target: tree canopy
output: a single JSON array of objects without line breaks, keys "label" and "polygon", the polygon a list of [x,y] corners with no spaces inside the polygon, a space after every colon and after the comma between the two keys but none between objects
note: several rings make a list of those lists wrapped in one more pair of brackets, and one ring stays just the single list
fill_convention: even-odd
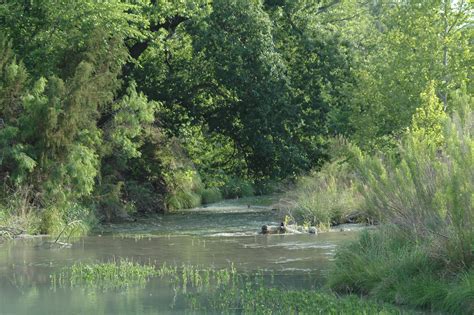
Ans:
[{"label": "tree canopy", "polygon": [[472,2],[443,0],[416,1],[308,0],[199,0],[15,1],[5,0],[0,5],[0,153],[1,205],[8,205],[9,194],[23,192],[26,207],[42,213],[44,223],[39,229],[48,230],[52,216],[63,223],[84,212],[69,209],[92,209],[96,217],[107,220],[135,211],[156,211],[196,205],[213,189],[223,192],[248,191],[266,192],[268,182],[295,178],[322,165],[327,160],[331,138],[342,135],[367,151],[388,150],[413,122],[420,131],[430,115],[419,107],[450,112],[456,105],[453,99],[472,95],[473,53]]}]

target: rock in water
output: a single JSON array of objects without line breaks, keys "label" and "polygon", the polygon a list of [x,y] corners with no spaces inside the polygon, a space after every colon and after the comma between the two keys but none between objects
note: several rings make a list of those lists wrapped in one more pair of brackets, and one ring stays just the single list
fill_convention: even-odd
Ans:
[{"label": "rock in water", "polygon": [[301,234],[302,232],[297,229],[297,226],[288,226],[283,223],[282,222],[280,226],[270,225],[263,225],[261,231],[262,234]]},{"label": "rock in water", "polygon": [[311,234],[317,234],[318,232],[317,233],[317,228],[313,226],[311,226],[310,228],[309,226],[308,232]]},{"label": "rock in water", "polygon": [[280,233],[280,228],[279,226],[263,225],[261,231],[262,234],[275,234]]}]

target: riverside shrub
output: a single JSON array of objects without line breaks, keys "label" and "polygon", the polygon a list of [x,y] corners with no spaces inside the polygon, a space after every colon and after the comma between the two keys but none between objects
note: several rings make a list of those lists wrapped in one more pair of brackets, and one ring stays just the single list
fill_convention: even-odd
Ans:
[{"label": "riverside shrub", "polygon": [[[403,140],[396,155],[368,156],[355,149],[358,186],[364,198],[363,207],[383,224],[379,230],[371,233],[365,232],[357,242],[338,251],[333,270],[330,274],[330,285],[335,291],[363,293],[387,302],[409,305],[458,314],[471,314],[474,310],[473,264],[474,260],[474,211],[473,207],[474,175],[474,142],[472,137],[474,122],[472,103],[462,105],[449,119],[435,113],[441,107],[416,111],[424,121],[416,123]],[[437,130],[441,132],[434,141],[432,136]],[[437,107],[432,101],[424,105]]]},{"label": "riverside shrub", "polygon": [[297,220],[317,225],[321,228],[326,228],[332,225],[346,222],[352,214],[360,219],[365,217],[360,209],[361,197],[353,183],[355,179],[350,165],[344,162],[339,161],[335,161],[326,165],[321,170],[299,179],[296,185],[296,189],[289,194],[290,199],[293,201],[290,207],[290,211]]}]

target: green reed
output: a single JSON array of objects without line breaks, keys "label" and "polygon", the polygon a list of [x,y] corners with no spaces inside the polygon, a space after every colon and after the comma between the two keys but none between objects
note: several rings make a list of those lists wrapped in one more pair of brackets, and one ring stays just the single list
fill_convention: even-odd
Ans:
[{"label": "green reed", "polygon": [[170,307],[175,307],[176,299],[180,297],[184,298],[187,312],[203,313],[242,314],[337,314],[345,313],[360,314],[402,314],[399,310],[395,308],[368,301],[352,296],[340,298],[331,293],[311,290],[289,290],[281,288],[274,282],[275,276],[272,272],[254,271],[250,273],[238,272],[233,263],[224,268],[203,267],[184,264],[180,266],[176,265],[163,264],[159,266],[151,262],[141,264],[127,259],[121,259],[103,263],[77,263],[51,276],[51,287],[55,290],[59,288],[82,288],[96,290],[127,290],[133,287],[140,287],[144,289],[148,279],[157,278],[168,284],[176,294]]}]

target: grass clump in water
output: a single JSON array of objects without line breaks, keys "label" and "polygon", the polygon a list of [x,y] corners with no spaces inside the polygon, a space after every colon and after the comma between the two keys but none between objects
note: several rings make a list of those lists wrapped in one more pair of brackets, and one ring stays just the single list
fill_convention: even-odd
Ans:
[{"label": "grass clump in water", "polygon": [[[193,292],[187,295],[188,304],[191,309],[200,312],[212,311],[223,314],[402,314],[400,310],[392,306],[364,300],[354,296],[340,298],[333,294],[325,292],[309,290],[287,290],[276,287],[272,281],[268,282],[262,274],[257,274],[239,277],[235,280],[220,285],[216,290],[210,291]],[[411,312],[403,312],[408,315]]]},{"label": "grass clump in water", "polygon": [[106,290],[113,289],[123,289],[137,285],[143,285],[150,277],[158,275],[158,273],[154,266],[149,264],[141,264],[125,259],[119,259],[121,260],[104,263],[77,263],[69,267],[65,268],[60,272],[51,276],[53,288],[70,286],[71,287],[77,287],[82,286]]},{"label": "grass clump in water", "polygon": [[355,296],[339,298],[334,295],[303,290],[297,291],[288,291],[275,288],[244,292],[245,299],[240,302],[240,306],[244,314],[401,314],[401,311],[393,307],[363,300]]},{"label": "grass clump in water", "polygon": [[237,272],[232,263],[229,268],[218,269],[213,267],[209,268],[202,268],[190,265],[174,266],[165,263],[158,268],[152,263],[142,264],[125,259],[102,263],[76,263],[69,267],[64,268],[58,273],[51,275],[52,287],[78,287],[82,286],[91,288],[104,289],[126,289],[131,286],[140,285],[145,284],[151,277],[159,277],[174,287],[179,288],[185,293],[188,287],[199,290],[205,288],[218,287],[232,283],[237,282]]},{"label": "grass clump in water", "polygon": [[170,306],[172,309],[177,298],[184,301],[184,312],[232,314],[349,314],[402,314],[395,307],[364,300],[354,296],[340,298],[331,293],[327,292],[308,290],[291,290],[281,289],[274,281],[274,275],[258,271],[250,273],[238,273],[236,269],[232,264],[226,268],[217,268],[211,267],[205,268],[189,265],[176,266],[164,264],[157,268],[149,264],[142,265],[131,261],[123,259],[115,262],[89,264],[79,263],[64,269],[59,273],[52,276],[52,288],[61,287],[81,287],[105,290],[127,289],[133,286],[142,285],[152,277],[158,277],[164,282],[170,284],[170,290],[175,291],[175,298]]}]

